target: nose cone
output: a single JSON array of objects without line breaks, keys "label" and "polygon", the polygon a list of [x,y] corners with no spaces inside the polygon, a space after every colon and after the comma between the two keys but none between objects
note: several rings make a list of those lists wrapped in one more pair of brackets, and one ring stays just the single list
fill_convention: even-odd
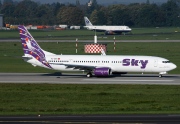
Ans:
[{"label": "nose cone", "polygon": [[171,68],[172,70],[178,67],[176,65],[172,63]]}]

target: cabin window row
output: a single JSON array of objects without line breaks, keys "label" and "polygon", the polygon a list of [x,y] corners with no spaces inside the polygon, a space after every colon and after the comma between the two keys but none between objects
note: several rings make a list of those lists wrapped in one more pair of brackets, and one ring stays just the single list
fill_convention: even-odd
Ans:
[{"label": "cabin window row", "polygon": [[68,61],[64,61],[52,60],[47,61],[50,62],[70,62]]},{"label": "cabin window row", "polygon": [[72,61],[75,63],[100,63],[100,61]]},{"label": "cabin window row", "polygon": [[[100,61],[72,61],[75,63],[100,63]],[[111,61],[111,63],[121,63],[121,61]],[[101,63],[110,63],[110,61],[101,61]]]},{"label": "cabin window row", "polygon": [[[100,61],[72,61],[75,63],[100,63]],[[65,61],[61,60],[62,61],[55,60],[50,60],[47,62],[59,62],[66,63],[70,61],[68,61],[63,60]],[[121,61],[111,61],[111,63],[121,63]],[[101,61],[101,63],[110,63],[110,61]]]}]

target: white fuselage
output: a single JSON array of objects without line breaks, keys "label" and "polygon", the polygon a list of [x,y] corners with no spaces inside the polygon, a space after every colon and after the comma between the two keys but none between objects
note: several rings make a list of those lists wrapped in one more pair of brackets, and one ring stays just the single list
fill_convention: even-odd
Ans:
[{"label": "white fuselage", "polygon": [[103,31],[107,31],[118,32],[129,32],[132,30],[127,26],[83,26],[89,30]]},{"label": "white fuselage", "polygon": [[[105,76],[103,77],[109,76],[109,75],[118,73],[121,74],[129,72],[159,72],[161,77],[162,73],[163,74],[176,68],[176,65],[172,63],[168,60],[164,58],[151,56],[147,56],[119,55],[107,55],[102,52],[102,55],[57,55],[50,52],[48,52],[42,49],[28,31],[24,26],[20,25],[18,27],[24,53],[22,57],[26,62],[30,63],[34,66],[38,66],[50,69],[62,71],[86,71],[87,73],[87,77],[91,77],[93,73],[96,76]],[[89,21],[86,16],[85,19],[86,25],[92,25],[90,21]],[[108,28],[111,26],[105,26],[104,27]],[[114,29],[118,27],[114,26],[113,26]],[[103,26],[99,26],[102,27],[103,29]],[[116,32],[116,30],[113,31]]]},{"label": "white fuselage", "polygon": [[[50,55],[45,57],[47,61],[54,70],[67,71],[83,71],[85,70],[80,70],[73,67],[80,66],[88,67],[92,67],[90,66],[98,68],[102,67],[106,67],[110,68],[112,72],[157,72],[162,73],[167,72],[176,68],[176,65],[170,62],[169,61],[169,60],[159,57],[149,56],[125,56],[127,55],[121,56],[117,56],[107,55],[103,56],[99,55]],[[41,66],[47,68],[38,61],[35,59],[32,59],[27,61],[27,62],[32,63],[30,64]],[[66,66],[71,65],[72,67],[73,68],[69,67]]]}]

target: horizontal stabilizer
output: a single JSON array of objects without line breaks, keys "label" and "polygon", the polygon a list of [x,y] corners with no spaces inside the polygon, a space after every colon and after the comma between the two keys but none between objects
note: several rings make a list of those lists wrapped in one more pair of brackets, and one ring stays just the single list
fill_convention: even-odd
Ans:
[{"label": "horizontal stabilizer", "polygon": [[34,58],[32,57],[22,56],[22,59],[25,61],[27,61]]}]

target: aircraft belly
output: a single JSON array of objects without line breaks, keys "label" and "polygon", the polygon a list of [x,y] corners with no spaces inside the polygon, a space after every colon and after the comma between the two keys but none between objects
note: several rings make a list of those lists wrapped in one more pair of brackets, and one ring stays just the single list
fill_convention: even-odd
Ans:
[{"label": "aircraft belly", "polygon": [[156,72],[164,72],[172,70],[171,69],[164,67],[156,67],[156,69],[155,67],[153,71]]}]

